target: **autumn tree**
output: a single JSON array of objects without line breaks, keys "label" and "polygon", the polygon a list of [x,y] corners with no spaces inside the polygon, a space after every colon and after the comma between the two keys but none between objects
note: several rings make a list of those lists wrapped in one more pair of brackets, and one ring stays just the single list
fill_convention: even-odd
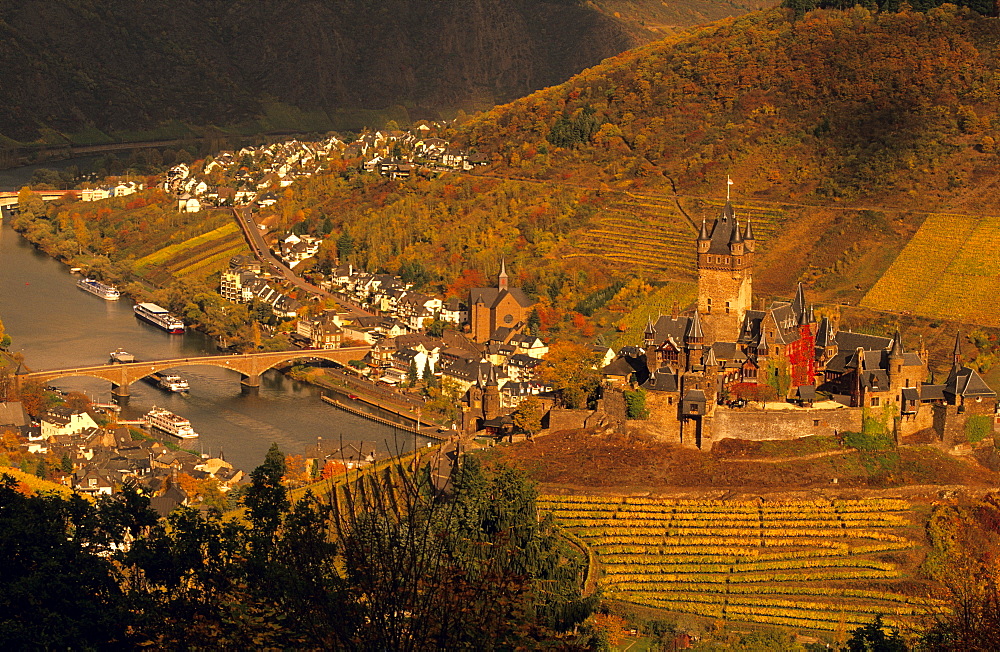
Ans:
[{"label": "autumn tree", "polygon": [[541,382],[550,386],[557,392],[561,404],[568,408],[575,409],[586,407],[588,401],[597,391],[601,377],[597,368],[600,358],[600,354],[583,345],[565,341],[553,342],[536,372],[536,376]]},{"label": "autumn tree", "polygon": [[527,433],[530,437],[542,429],[542,419],[544,412],[541,402],[537,397],[531,396],[521,402],[517,409],[512,415],[514,427],[517,431]]}]

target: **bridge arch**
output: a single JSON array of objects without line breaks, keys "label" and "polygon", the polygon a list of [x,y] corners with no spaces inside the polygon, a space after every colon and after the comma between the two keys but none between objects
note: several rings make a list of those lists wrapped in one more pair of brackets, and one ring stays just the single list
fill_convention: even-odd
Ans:
[{"label": "bridge arch", "polygon": [[68,377],[89,377],[102,379],[112,383],[112,396],[123,402],[128,400],[130,384],[143,378],[165,370],[191,366],[212,366],[230,370],[241,374],[241,384],[245,391],[254,391],[259,387],[261,374],[280,365],[300,359],[325,359],[345,365],[351,360],[363,358],[371,347],[351,347],[340,349],[306,349],[302,350],[171,359],[95,366],[33,372],[19,376],[20,380],[31,379],[46,382]]}]

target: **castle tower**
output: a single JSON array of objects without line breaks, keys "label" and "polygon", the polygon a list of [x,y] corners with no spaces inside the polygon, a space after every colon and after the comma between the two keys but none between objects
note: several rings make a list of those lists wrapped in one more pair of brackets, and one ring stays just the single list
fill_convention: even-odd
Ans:
[{"label": "castle tower", "polygon": [[696,311],[688,324],[684,339],[684,344],[686,356],[685,367],[686,371],[692,371],[694,367],[702,365],[702,358],[704,351],[704,333],[698,313]]},{"label": "castle tower", "polygon": [[748,223],[745,230],[741,230],[732,205],[728,200],[720,216],[716,219],[710,230],[704,220],[697,240],[698,294],[698,311],[705,333],[706,343],[710,344],[719,341],[737,341],[746,312],[751,309],[752,287],[752,266],[755,244],[752,229]]},{"label": "castle tower", "polygon": [[491,366],[489,374],[483,393],[483,415],[484,419],[489,420],[495,419],[500,416],[500,403],[499,384],[496,376],[495,367]]},{"label": "castle tower", "polygon": [[901,341],[901,335],[899,330],[897,329],[888,352],[887,360],[888,366],[887,373],[889,385],[894,397],[898,402],[900,396],[899,392],[903,386],[903,375],[904,353]]},{"label": "castle tower", "polygon": [[647,319],[647,324],[644,333],[644,348],[646,348],[647,352],[655,346],[656,331],[650,316]]}]

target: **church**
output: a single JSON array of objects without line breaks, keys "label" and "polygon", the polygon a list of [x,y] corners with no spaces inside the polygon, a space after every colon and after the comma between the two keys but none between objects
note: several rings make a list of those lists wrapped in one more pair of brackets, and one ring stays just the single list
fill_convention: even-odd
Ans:
[{"label": "church", "polygon": [[762,311],[752,309],[752,278],[756,241],[750,221],[741,224],[729,200],[711,225],[704,219],[696,240],[698,281],[697,306],[687,314],[662,315],[646,323],[641,346],[623,348],[616,359],[602,370],[607,386],[623,389],[637,386],[647,390],[647,406],[663,437],[698,449],[710,449],[714,442],[727,437],[747,439],[785,439],[860,430],[864,418],[878,419],[897,439],[921,432],[949,445],[960,443],[974,421],[977,433],[988,425],[992,433],[998,398],[976,371],[961,363],[960,337],[956,336],[953,365],[947,381],[941,385],[928,383],[927,350],[906,350],[898,331],[890,338],[839,330],[828,317],[818,318],[800,283],[792,301],[776,301]]}]

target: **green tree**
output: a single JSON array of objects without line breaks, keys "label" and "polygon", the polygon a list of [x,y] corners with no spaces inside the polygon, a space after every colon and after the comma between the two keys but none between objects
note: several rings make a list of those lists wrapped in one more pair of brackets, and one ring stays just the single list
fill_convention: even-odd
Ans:
[{"label": "green tree", "polygon": [[646,391],[641,388],[634,391],[626,390],[624,394],[626,405],[626,416],[630,419],[645,419],[649,417],[649,411],[646,405]]},{"label": "green tree", "polygon": [[283,483],[283,477],[286,471],[285,456],[276,443],[273,443],[267,453],[264,462],[250,473],[251,483],[246,491],[244,502],[248,511],[248,518],[256,531],[272,537],[280,523],[282,514],[287,511],[289,504],[287,489]]},{"label": "green tree", "polygon": [[7,350],[10,346],[11,342],[11,338],[6,332],[2,320],[0,320],[0,349]]},{"label": "green tree", "polygon": [[844,650],[848,652],[907,652],[908,647],[897,629],[892,629],[887,635],[882,619],[882,615],[878,614],[872,622],[854,630]]},{"label": "green tree", "polygon": [[63,453],[60,463],[60,470],[63,472],[68,474],[73,472],[73,463],[69,453]]}]

